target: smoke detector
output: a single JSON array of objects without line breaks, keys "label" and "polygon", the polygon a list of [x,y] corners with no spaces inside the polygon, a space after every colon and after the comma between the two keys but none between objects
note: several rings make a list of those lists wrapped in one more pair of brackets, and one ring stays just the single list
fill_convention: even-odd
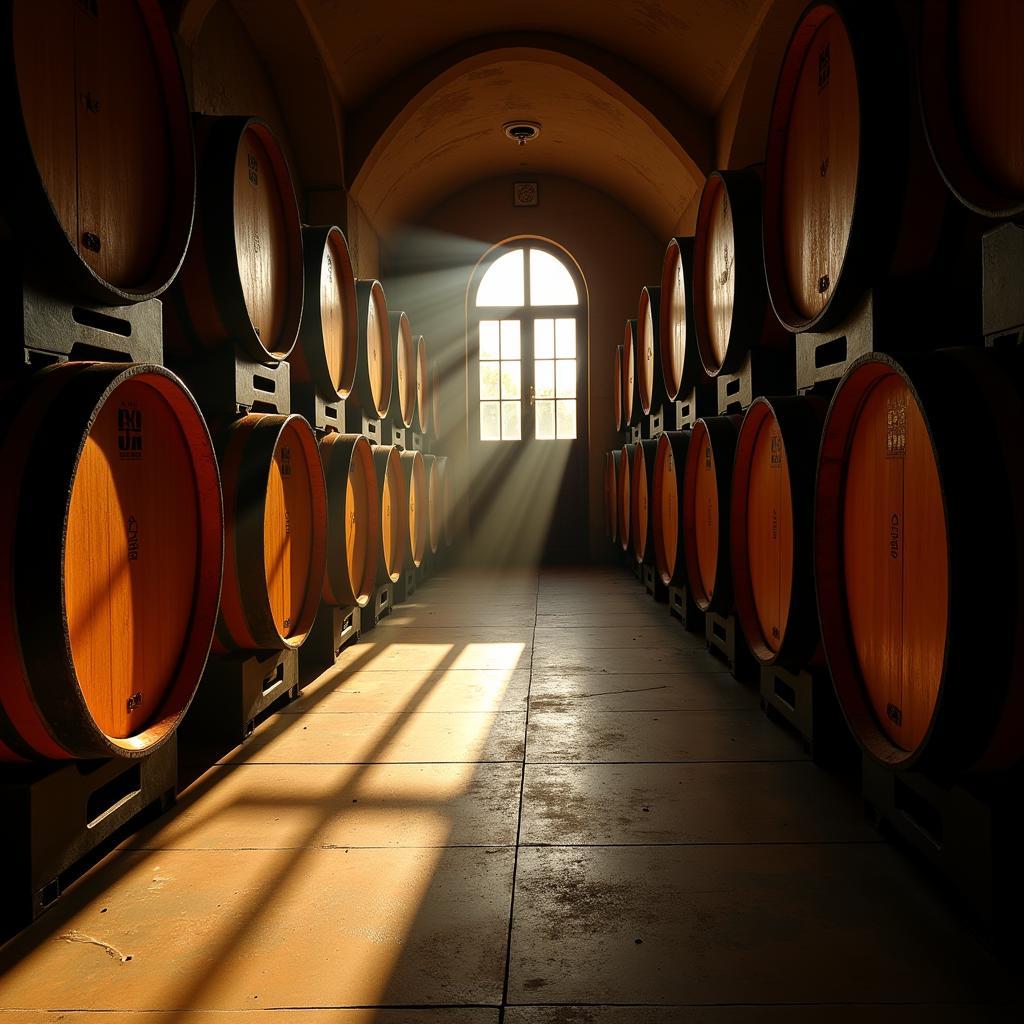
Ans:
[{"label": "smoke detector", "polygon": [[521,146],[537,138],[542,127],[540,123],[532,121],[518,120],[503,124],[504,134]]}]

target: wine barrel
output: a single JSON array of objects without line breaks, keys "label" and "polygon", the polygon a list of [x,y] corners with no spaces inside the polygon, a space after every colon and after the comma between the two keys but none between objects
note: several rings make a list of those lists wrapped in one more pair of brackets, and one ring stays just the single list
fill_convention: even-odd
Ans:
[{"label": "wine barrel", "polygon": [[408,521],[408,499],[401,465],[400,448],[388,445],[372,445],[372,451],[376,473],[381,519],[380,544],[378,552],[377,584],[397,583],[405,564],[409,532]]},{"label": "wine barrel", "polygon": [[22,386],[5,408],[0,437],[6,484],[0,491],[0,570],[6,583],[0,594],[0,761],[143,756],[158,748],[172,733],[191,700],[206,663],[217,615],[223,563],[224,523],[216,459],[203,417],[180,381],[168,371],[151,365],[69,362],[43,369]]},{"label": "wine barrel", "polygon": [[658,445],[657,440],[646,439],[637,443],[634,448],[630,479],[631,485],[630,510],[633,552],[638,563],[654,563],[654,516],[651,507],[651,497],[653,493],[653,482],[654,466]]},{"label": "wine barrel", "polygon": [[423,455],[427,479],[428,539],[431,554],[436,554],[440,545],[443,527],[441,515],[442,507],[442,485],[435,455]]},{"label": "wine barrel", "polygon": [[791,332],[828,330],[849,314],[867,290],[885,281],[920,274],[931,264],[942,232],[946,194],[928,152],[914,98],[910,58],[899,17],[880,19],[874,5],[840,0],[810,5],[797,25],[786,52],[774,96],[764,172],[764,266],[771,301],[779,320]]},{"label": "wine barrel", "polygon": [[629,551],[631,532],[631,499],[632,495],[631,480],[631,469],[635,445],[631,443],[626,443],[621,450],[618,470],[617,489],[619,533],[619,544],[623,552]]},{"label": "wine barrel", "polygon": [[409,546],[410,559],[414,567],[419,568],[424,558],[427,542],[429,511],[428,482],[422,454],[418,451],[402,451],[400,457],[408,500]]},{"label": "wine barrel", "polygon": [[184,258],[192,228],[196,189],[195,159],[190,110],[173,38],[157,0],[121,0],[111,3],[74,5],[14,0],[0,16],[0,53],[4,54],[0,94],[8,183],[0,192],[1,215],[20,242],[32,247],[58,291],[102,304],[123,305],[159,296],[176,276]]},{"label": "wine barrel", "polygon": [[919,69],[921,102],[929,144],[943,178],[955,196],[971,210],[992,218],[1017,217],[1024,213],[1024,73],[1019,55],[1019,44],[1024,35],[1024,7],[1016,0],[935,0],[923,5]]},{"label": "wine barrel", "polygon": [[451,489],[452,483],[450,462],[448,456],[438,456],[436,462],[438,473],[441,508],[442,536],[446,547],[452,546],[454,538],[452,514],[453,510]]},{"label": "wine barrel", "polygon": [[637,328],[637,320],[631,319],[625,322],[622,364],[622,418],[625,429],[639,422],[641,410],[636,374]]},{"label": "wine barrel", "polygon": [[435,358],[433,365],[430,390],[431,400],[431,414],[430,418],[434,439],[440,439],[442,426],[441,411],[441,379],[437,361]]},{"label": "wine barrel", "polygon": [[623,394],[624,345],[617,345],[614,352],[613,365],[612,398],[613,417],[616,433],[624,430],[626,426],[624,415]]},{"label": "wine barrel", "polygon": [[431,396],[431,388],[429,372],[429,364],[426,343],[424,338],[421,334],[416,341],[416,420],[418,432],[423,435],[427,434],[430,428]]},{"label": "wine barrel", "polygon": [[669,242],[664,256],[660,292],[660,329],[659,346],[662,382],[668,401],[676,401],[706,378],[696,343],[696,333],[692,325],[693,299],[694,238],[673,237]]},{"label": "wine barrel", "polygon": [[305,286],[302,316],[297,344],[289,355],[292,384],[311,384],[326,402],[333,403],[346,399],[353,387],[357,363],[357,340],[355,284],[349,250],[344,234],[337,226],[303,227],[304,278]]},{"label": "wine barrel", "polygon": [[686,582],[682,510],[684,496],[684,471],[691,434],[691,430],[687,430],[666,432],[659,437],[654,466],[652,497],[654,528],[655,565],[662,583],[666,585],[680,585]]},{"label": "wine barrel", "polygon": [[815,660],[820,648],[820,631],[815,600],[812,537],[816,467],[826,403],[817,397],[757,398],[746,412],[737,440],[733,473],[729,539],[736,610],[749,647],[759,662],[769,665],[777,663],[798,671]]},{"label": "wine barrel", "polygon": [[233,421],[217,440],[222,471],[226,522],[225,573],[214,650],[224,652],[297,648],[303,643],[316,615],[324,583],[327,548],[327,497],[325,480],[314,432],[303,417],[253,413]]},{"label": "wine barrel", "polygon": [[729,545],[729,521],[731,486],[734,455],[741,416],[719,416],[699,419],[692,429],[684,470],[683,501],[682,507],[684,550],[689,587],[696,605],[703,611],[726,614],[734,610]]},{"label": "wine barrel", "polygon": [[762,259],[761,179],[757,170],[747,169],[736,171],[716,171],[708,177],[701,193],[694,244],[693,291],[693,318],[697,348],[704,371],[710,377],[739,370],[751,349],[780,348],[791,343],[773,315],[767,296]]},{"label": "wine barrel", "polygon": [[1002,353],[963,349],[912,357],[865,356],[851,366],[834,395],[824,427],[818,468],[814,534],[817,595],[825,651],[838,698],[851,729],[868,754],[883,764],[946,775],[999,770],[1019,762],[1024,754],[1024,487],[1019,441],[1024,429],[1024,356],[1019,350]]},{"label": "wine barrel", "polygon": [[304,280],[301,226],[294,188],[284,153],[268,125],[256,118],[197,115],[194,119],[198,157],[198,198],[195,228],[182,269],[165,304],[165,344],[169,352],[181,357],[199,356],[211,348],[233,344],[255,363],[275,363],[286,358],[296,343],[303,310]]},{"label": "wine barrel", "polygon": [[637,323],[636,375],[640,406],[644,415],[650,415],[653,409],[659,409],[665,400],[664,380],[661,371],[660,331],[661,295],[660,286],[645,286],[641,291]]},{"label": "wine barrel", "polygon": [[319,448],[326,484],[328,521],[326,573],[324,578],[323,599],[329,605],[346,608],[366,606],[373,592],[376,580],[381,521],[376,476],[370,444],[364,436],[331,432],[320,439]]},{"label": "wine barrel", "polygon": [[394,354],[389,313],[383,288],[377,280],[356,280],[357,312],[357,371],[351,399],[369,419],[386,419],[392,405]]},{"label": "wine barrel", "polygon": [[394,375],[393,388],[393,398],[390,410],[395,422],[406,428],[412,428],[416,407],[417,386],[416,367],[416,350],[409,320],[406,312],[390,312],[389,317],[389,327],[392,349],[392,362]]}]

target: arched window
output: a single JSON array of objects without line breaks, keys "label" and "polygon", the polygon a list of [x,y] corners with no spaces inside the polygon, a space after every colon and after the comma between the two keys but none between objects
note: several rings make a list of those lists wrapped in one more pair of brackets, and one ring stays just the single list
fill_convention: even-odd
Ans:
[{"label": "arched window", "polygon": [[480,441],[574,440],[579,432],[581,362],[577,345],[585,338],[585,312],[583,284],[577,268],[554,245],[531,239],[498,249],[477,278],[471,296],[471,318],[476,327],[478,366],[478,434]]}]

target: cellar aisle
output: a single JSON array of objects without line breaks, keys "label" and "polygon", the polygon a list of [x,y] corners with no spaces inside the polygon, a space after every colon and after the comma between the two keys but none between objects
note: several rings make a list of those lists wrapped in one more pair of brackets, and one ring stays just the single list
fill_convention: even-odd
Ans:
[{"label": "cellar aisle", "polygon": [[1013,981],[964,930],[915,870],[865,826],[857,799],[807,760],[800,745],[762,716],[755,693],[740,686],[621,569],[459,574],[437,577],[256,734],[183,794],[175,811],[127,843],[45,920],[9,945],[0,964],[0,1021],[340,1024],[581,1024],[750,1024],[1020,1020]]}]

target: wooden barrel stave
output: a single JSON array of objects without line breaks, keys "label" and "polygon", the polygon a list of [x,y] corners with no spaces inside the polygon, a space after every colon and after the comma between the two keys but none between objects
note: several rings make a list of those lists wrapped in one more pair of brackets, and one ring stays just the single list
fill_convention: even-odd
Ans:
[{"label": "wooden barrel stave", "polygon": [[416,341],[416,422],[419,433],[426,436],[430,428],[431,412],[431,386],[427,346],[424,338],[421,334]]},{"label": "wooden barrel stave", "polygon": [[641,292],[638,311],[636,361],[637,389],[642,413],[647,416],[655,409],[660,408],[665,400],[664,380],[661,371],[661,286],[645,286]]},{"label": "wooden barrel stave", "polygon": [[661,580],[666,586],[684,584],[686,580],[685,550],[682,512],[684,491],[684,471],[691,434],[690,430],[664,432],[659,439],[654,464],[653,490],[655,563]]},{"label": "wooden barrel stave", "polygon": [[672,237],[669,242],[663,260],[660,299],[660,370],[666,398],[670,401],[676,401],[706,379],[696,342],[696,333],[693,323],[693,286],[694,238]]},{"label": "wooden barrel stave", "polygon": [[637,333],[637,320],[630,319],[625,322],[622,363],[622,421],[624,429],[639,422],[641,410],[636,373]]},{"label": "wooden barrel stave", "polygon": [[427,542],[429,511],[428,483],[423,456],[419,451],[402,451],[400,457],[408,500],[407,518],[409,525],[409,551],[410,559],[414,567],[419,568],[424,558]]},{"label": "wooden barrel stave", "polygon": [[[206,662],[216,617],[223,558],[223,518],[217,465],[206,424],[182,383],[165,369],[142,364],[64,363],[34,375],[7,409],[0,436],[8,479],[18,482],[0,496],[0,563],[11,586],[0,596],[0,761],[142,756],[154,750],[171,735],[190,702]],[[118,522],[115,529],[103,528],[104,517]]]},{"label": "wooden barrel stave", "polygon": [[393,398],[390,411],[397,423],[406,428],[412,427],[416,409],[417,386],[415,345],[408,316],[405,312],[389,312],[389,329],[392,347],[393,385]]},{"label": "wooden barrel stave", "polygon": [[377,584],[397,583],[405,563],[409,536],[408,513],[409,502],[402,470],[399,448],[389,445],[371,445],[376,474],[381,521]]},{"label": "wooden barrel stave", "polygon": [[645,439],[637,443],[634,448],[630,479],[631,489],[630,506],[632,542],[634,556],[639,563],[652,563],[654,558],[654,517],[651,503],[654,487],[653,476],[658,444],[657,440]]},{"label": "wooden barrel stave", "polygon": [[327,604],[340,607],[366,607],[372,594],[377,575],[380,523],[376,476],[370,444],[363,435],[329,433],[320,439],[319,448],[327,489],[328,525],[326,570],[322,598]]},{"label": "wooden barrel stave", "polygon": [[327,493],[315,435],[305,419],[296,415],[249,414],[231,422],[218,439],[224,483],[226,527],[225,578],[215,642],[216,651],[292,649],[302,645],[315,617],[323,588],[327,550]]},{"label": "wooden barrel stave", "polygon": [[354,385],[358,354],[355,283],[347,241],[339,227],[333,226],[303,227],[304,283],[303,311],[297,343],[289,356],[292,384],[312,384],[324,400],[330,403],[341,401],[348,397]]},{"label": "wooden barrel stave", "polygon": [[631,497],[632,493],[631,478],[631,469],[635,445],[628,443],[621,448],[618,472],[617,489],[618,503],[619,543],[622,551],[626,553],[629,549],[631,534]]}]

